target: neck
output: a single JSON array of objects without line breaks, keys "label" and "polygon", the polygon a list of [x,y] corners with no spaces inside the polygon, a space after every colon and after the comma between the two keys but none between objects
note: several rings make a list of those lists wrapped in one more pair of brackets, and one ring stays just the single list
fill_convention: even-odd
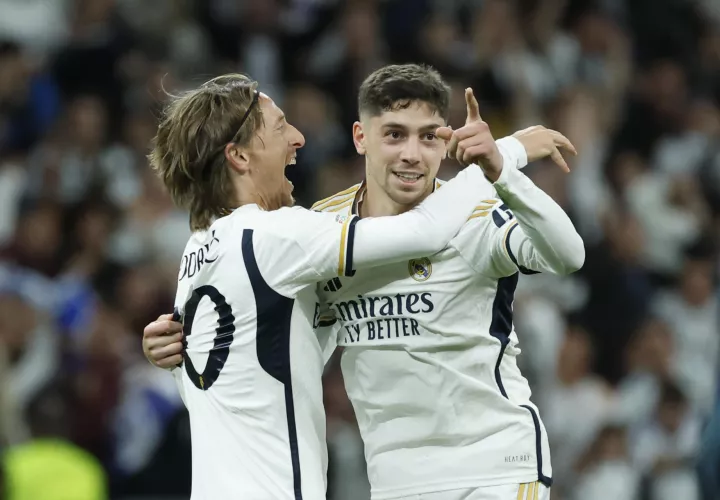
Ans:
[{"label": "neck", "polygon": [[256,204],[262,208],[267,208],[262,206],[262,203],[259,197],[247,193],[251,193],[253,191],[240,189],[236,191],[235,200],[235,208],[241,207],[245,205]]},{"label": "neck", "polygon": [[264,210],[268,210],[272,209],[264,198],[261,193],[256,187],[253,178],[249,175],[239,176],[241,175],[234,175],[233,182],[235,190],[235,198],[234,196],[235,209],[246,205],[255,204]]},{"label": "neck", "polygon": [[359,208],[359,213],[361,217],[374,217],[398,215],[412,209],[425,199],[432,191],[431,188],[420,198],[414,203],[410,204],[404,204],[398,203],[392,199],[372,177],[366,176],[366,189],[362,204]]}]

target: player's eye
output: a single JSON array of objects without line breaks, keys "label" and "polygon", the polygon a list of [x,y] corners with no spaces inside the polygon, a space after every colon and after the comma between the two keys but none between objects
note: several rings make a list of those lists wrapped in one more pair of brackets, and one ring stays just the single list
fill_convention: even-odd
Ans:
[{"label": "player's eye", "polygon": [[386,136],[396,140],[400,139],[402,136],[401,132],[400,132],[396,130],[391,130],[386,133]]},{"label": "player's eye", "polygon": [[437,137],[435,133],[433,132],[429,133],[427,133],[424,135],[424,139],[430,141],[432,141],[436,139]]}]

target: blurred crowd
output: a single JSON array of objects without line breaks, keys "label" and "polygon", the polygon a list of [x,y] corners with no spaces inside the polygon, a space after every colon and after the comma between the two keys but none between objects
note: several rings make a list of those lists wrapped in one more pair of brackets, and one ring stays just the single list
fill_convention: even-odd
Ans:
[{"label": "blurred crowd", "polygon": [[[373,70],[387,63],[426,62],[438,68],[454,89],[450,124],[459,127],[465,120],[464,87],[472,86],[496,138],[539,123],[565,133],[578,149],[570,176],[540,161],[525,172],[569,212],[587,245],[586,267],[572,277],[523,276],[515,298],[515,321],[523,352],[520,359],[545,422],[552,447],[554,500],[687,500],[720,498],[720,414],[718,403],[720,231],[720,0],[0,0],[0,442],[4,450],[2,480],[7,499],[52,499],[63,490],[76,500],[188,498],[190,475],[188,421],[171,376],[144,360],[140,342],[144,325],[172,309],[179,258],[189,234],[187,215],[175,210],[145,159],[164,95],[224,72],[248,72],[308,139],[295,167],[288,170],[299,205],[307,206],[362,179],[364,163],[352,147],[350,128],[355,118],[358,83]],[[326,369],[325,391],[330,459],[328,500],[368,500],[362,446],[335,358]],[[452,177],[458,167],[448,160],[440,177]]]}]

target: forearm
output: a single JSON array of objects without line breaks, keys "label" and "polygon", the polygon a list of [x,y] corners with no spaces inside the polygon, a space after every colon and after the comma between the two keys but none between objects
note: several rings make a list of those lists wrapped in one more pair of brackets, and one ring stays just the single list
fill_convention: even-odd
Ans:
[{"label": "forearm", "polygon": [[[513,213],[522,232],[517,231],[510,227],[508,236],[507,249],[521,266],[540,271],[547,271],[557,274],[568,274],[579,269],[584,262],[585,254],[584,244],[565,211],[548,195],[517,169],[505,168],[498,180],[494,185],[499,197]],[[519,142],[514,146],[508,142],[505,147],[524,149]]]},{"label": "forearm", "polygon": [[482,199],[487,196],[489,184],[480,167],[472,165],[463,170],[453,179],[445,184],[414,209],[398,216],[370,218],[358,221],[355,228],[353,264],[355,268],[370,267],[412,258],[431,255],[442,250],[457,233]]}]

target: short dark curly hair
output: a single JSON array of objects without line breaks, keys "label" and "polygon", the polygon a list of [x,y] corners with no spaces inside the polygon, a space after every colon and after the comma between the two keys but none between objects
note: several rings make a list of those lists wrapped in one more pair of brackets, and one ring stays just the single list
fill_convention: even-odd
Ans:
[{"label": "short dark curly hair", "polygon": [[376,116],[386,111],[404,109],[418,101],[428,104],[447,121],[449,115],[450,87],[444,81],[438,71],[428,65],[408,64],[402,65],[390,65],[382,67],[371,74],[364,80],[360,87],[358,101],[358,110],[361,117],[365,115]]}]

